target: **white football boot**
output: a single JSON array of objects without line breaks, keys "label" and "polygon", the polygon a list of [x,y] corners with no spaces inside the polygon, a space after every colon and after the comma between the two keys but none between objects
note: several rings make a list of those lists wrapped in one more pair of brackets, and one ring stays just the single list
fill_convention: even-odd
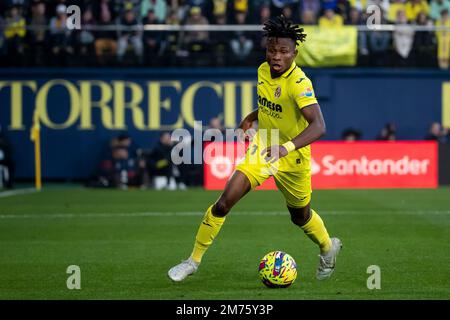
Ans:
[{"label": "white football boot", "polygon": [[188,276],[193,274],[197,271],[199,264],[193,261],[191,257],[183,261],[179,264],[173,267],[168,271],[168,275],[170,279],[176,282],[179,282],[183,280]]},{"label": "white football boot", "polygon": [[320,261],[319,259],[319,265],[317,270],[316,277],[319,280],[324,280],[330,277],[335,269],[336,259],[338,254],[342,247],[342,243],[340,239],[336,238],[331,238],[332,244],[330,251],[325,254],[319,254]]}]

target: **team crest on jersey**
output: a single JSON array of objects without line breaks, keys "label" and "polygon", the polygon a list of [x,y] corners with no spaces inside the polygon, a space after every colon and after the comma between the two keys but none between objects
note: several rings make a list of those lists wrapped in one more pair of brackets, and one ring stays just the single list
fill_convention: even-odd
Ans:
[{"label": "team crest on jersey", "polygon": [[281,95],[281,88],[279,85],[276,89],[274,94],[275,98],[279,98]]}]

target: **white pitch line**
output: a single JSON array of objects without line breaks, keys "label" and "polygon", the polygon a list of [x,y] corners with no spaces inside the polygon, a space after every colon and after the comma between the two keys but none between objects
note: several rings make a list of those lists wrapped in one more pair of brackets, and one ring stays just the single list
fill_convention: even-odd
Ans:
[{"label": "white pitch line", "polygon": [[8,191],[0,192],[0,198],[4,198],[19,195],[28,194],[38,192],[35,188],[26,188],[28,189],[24,189],[12,190]]},{"label": "white pitch line", "polygon": [[[205,214],[199,211],[193,212],[188,211],[174,212],[162,212],[156,211],[154,212],[117,213],[87,213],[75,214],[71,213],[39,214],[0,214],[0,219],[55,219],[62,218],[66,219],[81,218],[103,218],[126,217],[154,217],[177,216],[202,216]],[[414,211],[413,210],[409,211],[334,211],[319,211],[325,215],[355,215],[357,214],[362,215],[372,213],[385,213],[397,215],[450,215],[450,210],[444,210],[440,211],[438,210],[422,211],[418,210]],[[253,216],[274,216],[283,215],[287,216],[289,215],[287,211],[236,211],[231,213],[232,215]]]}]

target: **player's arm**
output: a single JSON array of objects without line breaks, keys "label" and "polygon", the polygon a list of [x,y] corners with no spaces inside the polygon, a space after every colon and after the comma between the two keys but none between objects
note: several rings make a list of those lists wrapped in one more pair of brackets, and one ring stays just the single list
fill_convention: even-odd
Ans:
[{"label": "player's arm", "polygon": [[248,114],[241,122],[239,126],[239,129],[241,129],[245,132],[247,130],[252,127],[253,122],[257,120],[258,118],[258,109],[255,109],[255,110]]},{"label": "player's arm", "polygon": [[275,145],[263,150],[261,154],[266,156],[266,162],[274,162],[285,156],[292,151],[306,146],[317,140],[325,134],[326,130],[325,122],[319,105],[316,103],[300,109],[303,115],[309,124],[307,128],[291,140],[282,145]]},{"label": "player's arm", "polygon": [[251,139],[251,137],[254,133],[248,130],[252,128],[252,123],[258,119],[258,109],[256,109],[250,113],[243,119],[239,125],[237,132],[238,141],[244,141],[247,139]]},{"label": "player's arm", "polygon": [[[303,115],[309,124],[307,128],[298,135],[291,140],[295,147],[295,150],[306,146],[321,138],[326,132],[326,127],[325,123],[319,104],[313,104],[308,106],[301,109]],[[284,145],[283,147],[285,150],[286,148]]]}]

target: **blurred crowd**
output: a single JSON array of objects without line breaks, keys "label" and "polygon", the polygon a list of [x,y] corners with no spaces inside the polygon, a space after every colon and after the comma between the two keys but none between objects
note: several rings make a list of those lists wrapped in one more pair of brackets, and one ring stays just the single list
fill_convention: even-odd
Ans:
[{"label": "blurred crowd", "polygon": [[3,188],[13,188],[14,164],[12,157],[12,149],[10,144],[3,133],[1,125],[0,127],[0,190]]},{"label": "blurred crowd", "polygon": [[[194,163],[194,157],[193,153],[195,149],[194,142],[192,139],[182,142],[189,144],[192,152],[190,156],[191,163],[187,163],[175,164],[172,156],[172,150],[178,142],[172,141],[171,132],[165,131],[161,131],[158,140],[154,146],[149,148],[136,147],[133,142],[132,137],[125,132],[121,133],[116,137],[112,138],[109,144],[107,154],[101,161],[98,169],[88,182],[88,186],[93,187],[114,187],[124,189],[131,187],[138,187],[144,189],[150,188],[158,190],[164,189],[169,190],[183,190],[188,187],[197,186],[203,186],[203,165]],[[202,129],[214,129],[217,138],[211,137],[210,141],[219,141],[216,139],[227,139],[227,132],[220,117],[211,118],[208,126]],[[178,150],[177,152],[183,156],[182,151]],[[203,145],[202,141],[198,141],[199,145]]]},{"label": "blurred crowd", "polygon": [[[189,146],[192,153],[188,157],[191,163],[185,163],[177,164],[173,162],[172,149],[179,143],[172,140],[171,131],[161,131],[157,142],[150,148],[145,148],[135,146],[131,137],[125,132],[111,139],[108,148],[107,154],[100,163],[99,167],[88,182],[89,187],[112,187],[126,189],[130,187],[146,189],[183,190],[189,187],[203,187],[203,165],[194,163],[196,149],[194,140],[190,137],[181,141]],[[220,116],[210,118],[209,124],[202,130],[214,130],[209,132],[212,136],[208,141],[236,141],[235,135],[227,131]],[[185,159],[182,149],[174,151]],[[203,147],[203,141],[196,142]]]},{"label": "blurred crowd", "polygon": [[[325,27],[338,27],[342,25],[365,25],[369,16],[366,9],[372,5],[377,5],[381,14],[380,24],[432,26],[450,26],[449,12],[450,0],[148,0],[2,0],[0,4],[0,65],[7,66],[105,66],[124,65],[173,66],[199,66],[256,65],[264,59],[264,41],[260,32],[240,31],[219,32],[194,31],[171,32],[143,31],[132,27],[157,24],[178,25],[228,25],[261,24],[271,17],[281,14],[302,25],[317,25]],[[409,28],[401,28],[394,31],[362,31],[358,33],[358,66],[411,66],[448,68],[450,57],[450,31],[415,31]],[[65,26],[69,15],[67,9],[72,3],[80,8],[81,30],[70,30]],[[130,29],[113,28],[105,30],[94,30],[87,27],[124,26]]]},{"label": "blurred crowd", "polygon": [[[429,127],[428,133],[424,136],[424,140],[428,140],[435,141],[439,143],[450,143],[450,129],[443,127],[441,123],[437,122],[432,122]],[[399,140],[397,136],[397,128],[396,124],[392,122],[388,122],[383,126],[378,134],[375,138],[375,140],[382,141],[394,141]],[[363,131],[353,127],[349,127],[344,130],[341,135],[343,141],[351,142],[359,140],[363,140]]]},{"label": "blurred crowd", "polygon": [[[98,169],[88,182],[88,186],[93,187],[114,187],[124,189],[131,187],[138,187],[144,189],[150,188],[158,190],[164,189],[169,190],[183,190],[188,187],[197,186],[203,186],[203,164],[187,163],[175,164],[172,155],[172,150],[178,142],[172,141],[171,132],[165,131],[161,131],[157,143],[151,148],[137,148],[133,143],[131,136],[124,132],[111,140],[109,146],[108,154],[101,162]],[[206,129],[217,129],[221,134],[226,132],[219,117],[215,117],[210,120],[210,124]],[[192,139],[186,143],[191,145],[191,151],[195,150],[194,143]]]}]

